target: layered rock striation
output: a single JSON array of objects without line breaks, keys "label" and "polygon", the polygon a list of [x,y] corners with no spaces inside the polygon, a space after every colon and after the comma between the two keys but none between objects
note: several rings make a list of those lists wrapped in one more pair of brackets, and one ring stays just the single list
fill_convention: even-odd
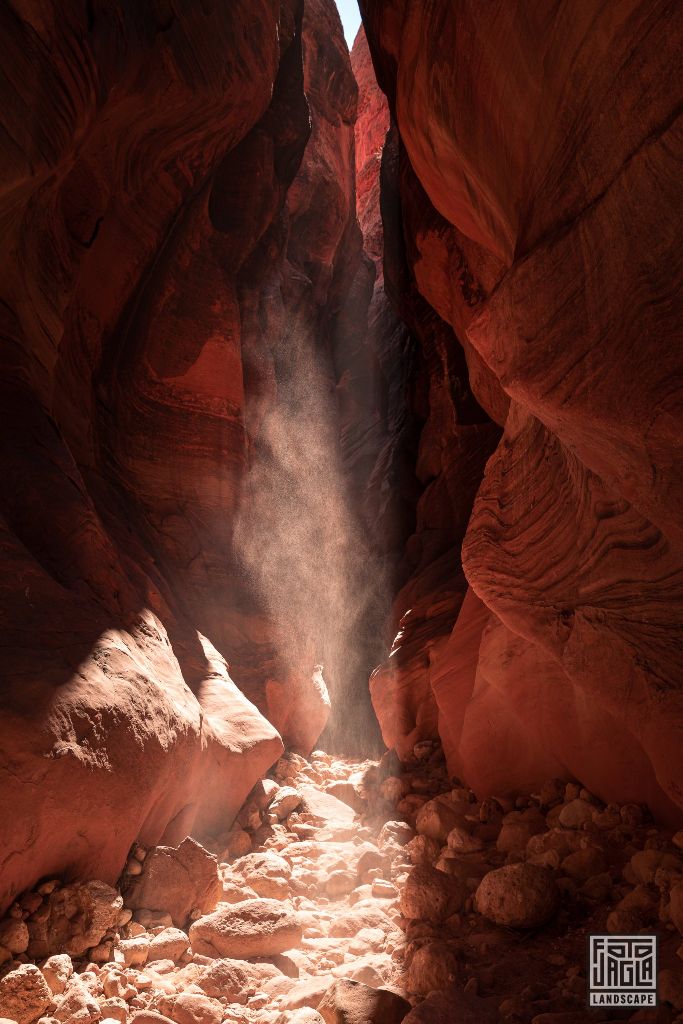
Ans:
[{"label": "layered rock striation", "polygon": [[[489,461],[463,541],[463,566],[471,589],[450,635],[429,625],[419,647],[431,651],[416,674],[408,667],[374,678],[373,697],[387,740],[400,746],[439,728],[453,771],[462,773],[480,794],[531,789],[548,773],[578,776],[603,798],[642,800],[663,817],[679,818],[683,804],[681,653],[682,596],[680,517],[680,256],[675,223],[681,197],[675,159],[681,136],[669,77],[680,53],[681,21],[669,4],[632,2],[609,9],[561,3],[550,14],[544,4],[380,3],[366,0],[360,4],[380,85],[387,95],[403,145],[402,203],[407,258],[420,295],[453,328],[467,363],[469,384],[481,407],[505,430]],[[445,431],[422,432],[423,461],[440,450]]]},{"label": "layered rock striation", "polygon": [[[353,132],[356,92],[336,10],[330,1],[238,2],[216,6],[52,5],[11,4],[2,14],[8,74],[3,86],[2,293],[2,578],[0,602],[3,629],[0,752],[0,904],[46,874],[115,881],[133,840],[168,843],[226,828],[252,785],[283,749],[277,730],[257,708],[269,713],[266,682],[288,682],[282,664],[294,664],[297,685],[289,704],[309,700],[316,659],[310,647],[310,620],[298,624],[299,603],[283,623],[238,527],[261,512],[254,474],[268,415],[283,406],[297,319],[311,324],[298,349],[309,353],[321,324],[333,321],[361,253],[353,193]],[[300,665],[280,636],[301,626]],[[316,367],[317,380],[333,376]]]}]

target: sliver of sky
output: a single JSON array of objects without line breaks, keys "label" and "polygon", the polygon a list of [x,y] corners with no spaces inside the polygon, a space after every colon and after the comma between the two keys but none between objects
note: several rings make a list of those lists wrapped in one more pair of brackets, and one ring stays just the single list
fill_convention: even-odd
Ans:
[{"label": "sliver of sky", "polygon": [[336,0],[337,7],[342,21],[345,36],[349,50],[351,49],[361,21],[357,0]]}]

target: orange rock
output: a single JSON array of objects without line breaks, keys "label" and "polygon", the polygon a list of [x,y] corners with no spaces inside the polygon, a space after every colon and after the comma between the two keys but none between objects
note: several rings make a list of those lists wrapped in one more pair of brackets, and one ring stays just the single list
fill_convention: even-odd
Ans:
[{"label": "orange rock", "polygon": [[205,914],[215,907],[221,895],[221,886],[216,858],[195,841],[188,837],[177,848],[160,846],[151,850],[145,860],[142,874],[132,879],[125,892],[126,905],[136,910],[142,908],[163,910],[169,913],[175,925],[180,928],[186,925],[191,911],[195,908]]}]

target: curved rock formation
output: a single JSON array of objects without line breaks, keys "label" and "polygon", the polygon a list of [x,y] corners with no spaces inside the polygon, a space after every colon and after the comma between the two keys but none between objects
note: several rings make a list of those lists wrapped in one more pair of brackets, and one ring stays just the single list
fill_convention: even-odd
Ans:
[{"label": "curved rock formation", "polygon": [[[449,639],[418,671],[423,691],[433,690],[452,770],[462,772],[481,793],[535,787],[550,772],[579,776],[604,798],[643,800],[664,817],[680,818],[683,799],[681,656],[680,431],[681,348],[676,331],[681,264],[672,212],[680,208],[680,181],[675,162],[679,125],[669,74],[680,52],[681,20],[670,4],[631,2],[615,7],[502,3],[361,3],[380,83],[388,94],[410,166],[426,195],[402,181],[408,259],[421,293],[455,331],[466,355],[472,388],[481,404],[506,430],[487,467],[463,545],[463,565],[470,584],[489,612],[469,598]],[[412,707],[418,680],[401,668],[389,699],[373,694],[387,740],[407,743],[425,731]]]},{"label": "curved rock formation", "polygon": [[680,11],[670,0],[624,0],[618,5],[528,0],[365,0],[352,69],[333,0],[233,0],[226,4],[9,2],[0,14],[5,45],[1,210],[4,241],[0,276],[1,532],[0,911],[17,892],[51,874],[115,882],[133,840],[150,845],[225,832],[248,791],[286,745],[309,753],[333,709],[325,739],[340,749],[367,749],[375,726],[367,701],[367,669],[383,656],[386,608],[395,590],[393,652],[371,677],[372,697],[387,745],[406,755],[417,741],[441,736],[449,762],[482,796],[533,789],[548,776],[576,776],[602,798],[646,802],[661,818],[681,819],[683,758],[680,394],[677,114],[670,86],[681,39]]},{"label": "curved rock formation", "polygon": [[[57,873],[115,881],[133,839],[152,844],[225,829],[250,787],[283,749],[279,734],[241,690],[261,698],[264,690],[250,687],[249,665],[262,652],[261,680],[271,671],[278,639],[267,603],[237,546],[235,531],[265,407],[273,396],[273,355],[257,336],[269,322],[281,331],[299,299],[274,303],[278,291],[300,292],[303,256],[318,318],[332,317],[344,291],[355,227],[352,162],[355,89],[336,11],[328,0],[308,4],[304,31],[302,0],[180,7],[154,3],[143,16],[129,5],[32,5],[16,0],[2,13],[7,65],[13,71],[3,87],[3,151],[2,396],[3,541],[0,814],[2,820],[0,905],[41,876]],[[339,159],[348,167],[340,182]]]}]

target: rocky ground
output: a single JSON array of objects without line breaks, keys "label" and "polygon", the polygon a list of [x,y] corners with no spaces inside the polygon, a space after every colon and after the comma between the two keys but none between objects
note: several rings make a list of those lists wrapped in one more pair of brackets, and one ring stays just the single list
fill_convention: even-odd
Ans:
[{"label": "rocky ground", "polygon": [[[498,1021],[562,1024],[620,1019],[665,1023],[683,1021],[683,834],[655,828],[639,805],[605,806],[578,785],[551,780],[531,799],[477,801],[471,792],[447,776],[441,749],[428,742],[418,744],[407,764],[388,754],[378,762],[355,763],[315,751],[309,760],[290,753],[254,788],[233,827],[205,848],[189,838],[175,848],[134,846],[117,889],[98,881],[70,884],[52,878],[17,899],[0,925],[0,1024],[167,1024],[474,1024]],[[588,1011],[585,1007],[585,946],[587,932],[631,933],[641,931],[661,934],[658,1010]]]}]

